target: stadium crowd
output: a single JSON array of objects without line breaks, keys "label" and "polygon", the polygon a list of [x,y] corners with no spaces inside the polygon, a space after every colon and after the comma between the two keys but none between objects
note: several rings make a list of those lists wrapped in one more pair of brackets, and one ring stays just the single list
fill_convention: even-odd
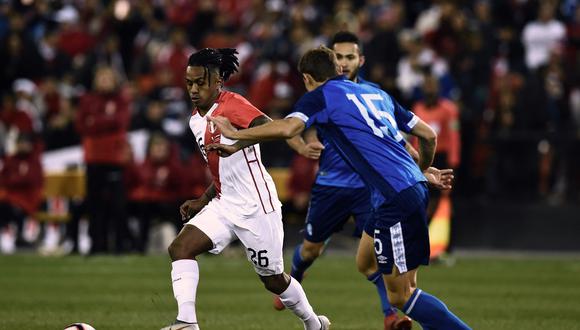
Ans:
[{"label": "stadium crowd", "polygon": [[[0,2],[0,71],[0,152],[4,161],[0,176],[0,224],[4,236],[17,231],[16,225],[42,208],[41,153],[81,143],[84,151],[87,185],[86,203],[79,202],[73,215],[87,213],[96,220],[91,228],[94,252],[145,251],[147,233],[154,217],[176,219],[179,202],[202,194],[209,180],[187,124],[191,108],[183,81],[188,57],[195,49],[230,47],[238,49],[241,70],[228,81],[227,88],[246,96],[254,105],[273,118],[283,118],[305,91],[296,68],[297,59],[308,49],[327,43],[333,34],[344,29],[358,34],[364,45],[365,62],[361,74],[400,100],[408,109],[422,111],[431,96],[457,106],[459,133],[446,163],[457,170],[457,192],[469,196],[540,198],[556,203],[578,198],[580,177],[580,5],[577,0],[549,1],[358,0],[319,1],[305,0],[111,0],[57,1],[11,0]],[[304,209],[317,162],[300,159],[284,143],[274,142],[262,145],[265,165],[291,168],[289,190],[295,209]],[[137,163],[127,141],[127,132],[143,129],[150,135],[145,161]],[[129,243],[114,237],[129,237],[128,217],[140,218],[132,232],[140,233]]]}]

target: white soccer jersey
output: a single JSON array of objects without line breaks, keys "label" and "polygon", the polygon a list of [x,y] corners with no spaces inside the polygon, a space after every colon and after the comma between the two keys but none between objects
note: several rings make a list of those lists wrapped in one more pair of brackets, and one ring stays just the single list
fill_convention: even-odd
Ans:
[{"label": "white soccer jersey", "polygon": [[229,119],[233,126],[241,129],[248,128],[251,121],[264,114],[238,94],[226,91],[222,91],[214,104],[203,118],[195,109],[190,119],[189,125],[211,172],[217,193],[216,197],[223,201],[222,205],[227,205],[236,213],[248,216],[262,214],[267,214],[279,210],[281,206],[273,180],[261,162],[260,149],[258,144],[247,147],[227,157],[221,157],[215,152],[206,152],[205,145],[213,143],[232,144],[236,142],[223,136],[214,124],[207,120],[208,116],[223,116]]}]

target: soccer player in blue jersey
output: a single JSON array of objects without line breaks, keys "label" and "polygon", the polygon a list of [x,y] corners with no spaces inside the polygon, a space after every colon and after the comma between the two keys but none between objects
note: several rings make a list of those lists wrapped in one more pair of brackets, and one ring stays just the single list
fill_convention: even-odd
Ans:
[{"label": "soccer player in blue jersey", "polygon": [[[363,181],[340,156],[331,143],[323,140],[324,145],[318,140],[315,128],[311,127],[305,133],[303,139],[299,134],[288,141],[288,145],[305,157],[316,159],[320,156],[319,169],[315,183],[312,189],[303,242],[295,248],[292,263],[291,276],[301,282],[305,271],[312,265],[334,233],[340,231],[351,215],[354,219],[358,233],[361,233],[367,220],[371,218],[371,208],[370,193]],[[380,271],[374,261],[373,240],[369,237],[363,237],[359,244],[356,261],[358,270],[375,286],[379,295],[384,316],[384,330],[405,330],[412,328],[412,321],[407,317],[398,318],[396,309],[390,305]],[[336,54],[338,63],[344,75],[353,82],[378,88],[378,85],[363,79],[359,76],[359,71],[365,60],[358,37],[351,32],[342,31],[335,34],[331,40],[330,45]],[[418,161],[417,151],[403,139],[399,142],[404,145],[408,152]],[[274,307],[280,310],[285,306],[275,296]],[[445,175],[451,175],[452,171],[444,171]]]},{"label": "soccer player in blue jersey", "polygon": [[[306,128],[315,125],[325,141],[333,145],[342,159],[360,176],[371,191],[372,219],[365,224],[363,238],[373,240],[376,261],[386,283],[389,301],[407,315],[419,322],[424,329],[439,329],[443,330],[470,329],[462,320],[449,311],[445,304],[437,298],[417,288],[417,272],[420,265],[427,265],[429,261],[429,238],[425,213],[428,199],[425,175],[435,182],[439,179],[433,177],[440,174],[427,172],[432,162],[436,144],[436,134],[427,124],[403,108],[386,93],[378,89],[352,82],[342,75],[335,54],[328,48],[322,47],[308,51],[301,59],[298,67],[308,91],[296,104],[293,112],[284,119],[273,121],[257,127],[237,131],[225,117],[210,118],[218,127],[224,136],[237,140],[252,140],[287,139],[299,134]],[[402,137],[399,129],[418,137],[420,142],[420,155],[418,166],[401,143]],[[229,146],[213,145],[207,147],[213,150],[230,152]]]}]

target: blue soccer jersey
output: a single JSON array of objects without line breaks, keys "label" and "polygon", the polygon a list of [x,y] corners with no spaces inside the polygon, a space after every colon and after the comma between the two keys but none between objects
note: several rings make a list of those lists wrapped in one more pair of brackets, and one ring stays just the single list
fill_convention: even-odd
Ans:
[{"label": "blue soccer jersey", "polygon": [[375,207],[393,198],[402,190],[426,180],[420,170],[404,147],[404,139],[400,131],[409,132],[419,119],[403,108],[382,90],[367,85],[355,84],[342,75],[328,81],[316,89],[306,94],[297,102],[293,111],[288,117],[297,117],[305,122],[307,128],[315,124],[324,141],[331,145],[353,170],[357,172],[368,186],[373,190],[372,199]]},{"label": "blue soccer jersey", "polygon": [[[317,130],[321,142],[325,148],[319,159],[319,168],[315,183],[319,185],[326,186],[350,188],[360,188],[365,187],[364,181],[360,177],[341,157],[332,144],[325,140],[323,135]],[[357,77],[357,84],[366,85],[379,89],[380,87],[376,84],[365,80],[360,77]],[[403,139],[403,146],[406,142]]]}]

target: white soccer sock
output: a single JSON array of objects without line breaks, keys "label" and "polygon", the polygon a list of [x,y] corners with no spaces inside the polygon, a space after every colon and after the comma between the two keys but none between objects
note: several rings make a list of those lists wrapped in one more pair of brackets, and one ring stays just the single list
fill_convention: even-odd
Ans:
[{"label": "white soccer sock", "polygon": [[290,283],[287,289],[279,295],[280,299],[283,304],[303,321],[306,330],[319,330],[321,326],[320,322],[312,307],[309,303],[305,293],[299,282],[292,278],[291,277]]},{"label": "white soccer sock", "polygon": [[183,259],[172,262],[172,272],[171,272],[173,292],[178,304],[178,313],[177,318],[178,320],[190,323],[197,323],[195,304],[197,286],[199,281],[199,268],[196,260],[188,259]]}]

